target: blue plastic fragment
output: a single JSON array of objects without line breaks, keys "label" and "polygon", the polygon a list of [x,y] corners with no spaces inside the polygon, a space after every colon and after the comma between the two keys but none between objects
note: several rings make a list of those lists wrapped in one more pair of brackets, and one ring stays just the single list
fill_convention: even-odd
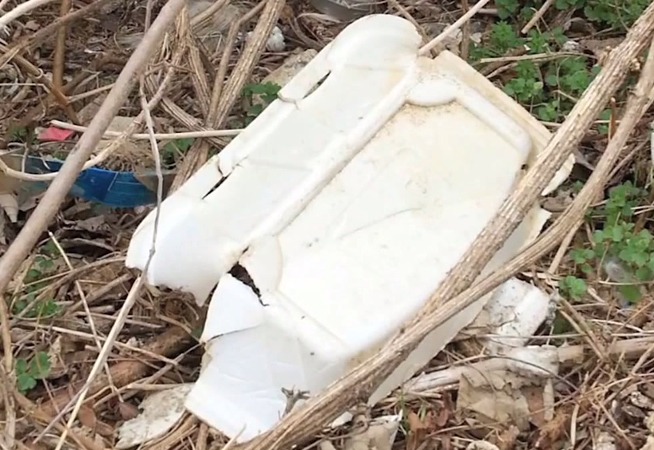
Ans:
[{"label": "blue plastic fragment", "polygon": [[[132,208],[156,203],[157,198],[156,193],[149,189],[135,177],[134,172],[123,172],[91,167],[80,174],[71,190],[70,195],[116,208]],[[32,173],[50,173],[59,171],[64,162],[57,160],[45,160],[35,157],[28,157],[26,163],[26,171]]]}]

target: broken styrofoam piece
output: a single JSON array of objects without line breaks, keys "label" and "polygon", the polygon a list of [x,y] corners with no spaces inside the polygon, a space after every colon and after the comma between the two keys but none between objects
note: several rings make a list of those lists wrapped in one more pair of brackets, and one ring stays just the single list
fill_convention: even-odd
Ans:
[{"label": "broken styrofoam piece", "polygon": [[[291,220],[361,148],[402,105],[417,81],[417,51],[421,38],[410,23],[390,16],[377,16],[364,19],[349,26],[280,91],[278,100],[273,103],[218,155],[211,159],[181,187],[162,203],[157,235],[156,252],[146,275],[149,283],[191,292],[200,303],[206,299],[219,278],[231,268],[254,239],[275,233]],[[129,246],[126,265],[143,270],[151,246],[155,215],[150,213],[136,231]]]},{"label": "broken styrofoam piece", "polygon": [[[469,110],[478,116],[477,127],[495,127],[510,143],[522,139],[523,145],[529,147],[528,138],[516,124],[531,131],[537,149],[549,139],[547,131],[531,117],[516,117],[524,114],[520,107],[462,62],[444,52],[439,58],[440,63],[416,56],[420,37],[410,23],[391,16],[375,15],[361,19],[348,27],[279,92],[280,99],[274,102],[218,155],[212,158],[177,191],[163,202],[157,238],[157,252],[146,275],[149,283],[191,292],[200,303],[206,299],[219,278],[233,266],[252,240],[276,232],[304,207],[322,188],[403,105],[445,105],[460,97],[466,109],[472,102],[480,106]],[[153,234],[155,214],[151,213],[139,226],[128,249],[127,266],[143,269],[148,258]],[[419,80],[421,64],[445,66],[429,79]],[[546,194],[567,177],[572,163],[571,159],[547,188]],[[489,85],[480,93],[469,87],[481,81]],[[479,100],[485,93],[497,97],[489,99],[497,107],[488,109],[488,101]],[[446,65],[452,65],[457,74],[448,73]],[[230,217],[234,209],[240,211],[236,218]],[[176,246],[164,244],[175,240]],[[440,128],[447,129],[449,124],[445,123]],[[311,92],[321,82],[320,88]]]},{"label": "broken styrofoam piece", "polygon": [[363,430],[359,432],[355,431],[351,432],[349,437],[344,441],[343,450],[391,450],[393,446],[402,417],[402,414],[395,415],[381,416],[369,421]]},{"label": "broken styrofoam piece", "polygon": [[[244,442],[273,427],[287,408],[284,389],[317,394],[386,343],[397,330],[422,307],[519,182],[524,164],[530,166],[551,136],[531,115],[459,58],[444,51],[434,60],[418,56],[420,36],[408,20],[377,14],[351,24],[282,89],[278,99],[220,153],[163,202],[154,257],[145,276],[150,283],[192,292],[201,304],[214,289],[202,339],[206,352],[201,373],[187,400],[187,409],[232,438],[246,426],[236,442]],[[368,400],[373,404],[420,369],[480,312],[488,295],[436,328]],[[495,270],[536,238],[549,215],[536,205],[483,271]],[[138,228],[128,249],[127,266],[144,269],[150,252],[155,214],[151,212]],[[228,273],[237,262],[252,279],[251,287]],[[571,159],[548,187],[548,193],[569,175]]]},{"label": "broken styrofoam piece", "polygon": [[511,348],[522,347],[548,317],[551,306],[551,297],[539,288],[515,278],[511,278],[495,290],[481,312],[475,319],[472,324],[463,331],[462,335],[468,336],[477,332],[490,335],[490,337],[483,339],[488,351],[492,354],[500,354]]},{"label": "broken styrofoam piece", "polygon": [[138,416],[123,423],[118,430],[119,440],[115,447],[117,449],[125,449],[161,438],[179,422],[185,412],[184,402],[193,384],[185,384],[159,391],[146,397],[139,406],[142,411]]},{"label": "broken styrofoam piece", "polygon": [[499,447],[487,441],[479,440],[478,441],[474,441],[469,444],[466,448],[466,450],[499,450]]}]

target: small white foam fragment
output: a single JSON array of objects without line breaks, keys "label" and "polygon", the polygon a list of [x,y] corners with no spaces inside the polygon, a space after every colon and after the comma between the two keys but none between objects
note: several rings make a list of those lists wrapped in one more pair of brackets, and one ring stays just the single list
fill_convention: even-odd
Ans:
[{"label": "small white foam fragment", "polygon": [[515,278],[511,278],[497,288],[492,295],[482,311],[468,328],[492,336],[483,340],[489,352],[493,354],[503,353],[508,349],[524,346],[537,329],[547,319],[550,309],[551,299],[549,295],[535,286]]},{"label": "small white foam fragment", "polygon": [[343,448],[346,450],[391,450],[393,446],[402,417],[402,413],[397,415],[390,415],[377,417],[371,420],[367,423],[362,431],[353,430],[345,441]]},{"label": "small white foam fragment", "polygon": [[487,441],[477,440],[479,441],[474,441],[469,444],[466,448],[466,450],[499,450],[499,448],[495,445]]},{"label": "small white foam fragment", "polygon": [[118,431],[120,437],[115,449],[125,449],[161,438],[177,424],[185,412],[184,401],[193,384],[183,384],[172,388],[159,391],[146,397],[139,406],[142,411],[138,416],[122,424]]}]

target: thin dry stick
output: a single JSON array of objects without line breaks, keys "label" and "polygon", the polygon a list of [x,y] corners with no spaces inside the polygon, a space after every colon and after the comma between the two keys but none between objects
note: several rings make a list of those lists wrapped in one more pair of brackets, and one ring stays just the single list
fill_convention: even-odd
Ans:
[{"label": "thin dry stick", "polygon": [[[102,346],[101,346],[96,329],[95,322],[91,313],[82,287],[79,280],[75,280],[74,283],[82,301],[92,335],[97,348],[100,350]],[[68,256],[53,233],[48,230],[48,234],[66,264],[70,270],[75,270]]]},{"label": "thin dry stick", "polygon": [[0,405],[5,413],[5,420],[4,442],[0,441],[0,448],[3,448],[3,444],[8,448],[12,448],[15,444],[16,412],[16,410],[13,395],[10,394],[9,389],[13,384],[8,380],[8,376],[5,372],[1,364],[0,366],[0,391],[2,399]]},{"label": "thin dry stick", "polygon": [[214,15],[216,13],[228,4],[229,4],[230,0],[218,0],[210,6],[199,14],[191,19],[191,26],[195,29],[199,28],[210,21]]},{"label": "thin dry stick", "polygon": [[206,68],[203,62],[202,56],[195,37],[192,35],[192,31],[186,22],[179,25],[181,38],[188,40],[188,59],[191,76],[191,81],[193,85],[195,97],[198,103],[198,106],[205,121],[208,116],[210,94],[209,81],[207,77]]},{"label": "thin dry stick", "polygon": [[420,48],[419,53],[421,55],[425,55],[427,54],[447,38],[455,31],[459,29],[462,25],[468,21],[484,7],[490,0],[478,0],[480,1],[471,8],[461,17],[451,25],[445,29],[442,33]]},{"label": "thin dry stick", "polygon": [[[23,409],[30,421],[48,422],[51,418],[50,414],[44,411],[41,407],[36,405],[17,391],[15,391],[14,396],[18,405]],[[70,430],[69,434],[71,439],[78,447],[75,448],[90,450],[105,450],[103,446],[96,444],[94,440],[83,434],[78,434]],[[64,427],[60,424],[56,424],[55,427],[59,430],[63,431]],[[31,446],[29,448],[33,449],[35,447]]]},{"label": "thin dry stick", "polygon": [[[210,130],[189,132],[167,133],[155,133],[154,136],[156,140],[172,140],[190,138],[225,137],[238,136],[244,129],[231,129],[229,130]],[[72,124],[56,120],[50,121],[51,125],[55,126],[59,128],[82,132],[86,131],[87,127]],[[139,140],[150,140],[150,135],[143,133],[135,133],[128,136],[132,139]],[[125,133],[123,132],[107,131],[103,134],[103,138],[120,137]],[[153,103],[151,99],[150,103]]]},{"label": "thin dry stick", "polygon": [[[19,55],[15,55],[14,60],[16,64],[23,68],[32,80],[37,83],[43,84],[53,98],[60,106],[71,120],[76,123],[79,122],[75,112],[70,105],[64,93],[53,84],[40,68],[38,68],[26,59]],[[4,52],[6,48],[3,44],[0,43],[0,53]],[[0,64],[0,70],[2,67]]]},{"label": "thin dry stick", "polygon": [[[470,45],[470,39],[471,31],[470,22],[466,21],[462,27],[462,38],[460,48],[461,54],[461,58],[467,61],[468,60]],[[462,0],[462,7],[464,14],[470,9],[468,0]]]},{"label": "thin dry stick", "polygon": [[[86,296],[79,280],[75,280],[74,283],[82,302],[88,323],[91,330],[93,340],[98,350],[100,351],[102,347],[98,335],[94,320],[88,305]],[[48,234],[64,261],[71,271],[75,269],[74,268],[68,256],[53,233],[48,230]],[[104,366],[108,380],[111,379],[110,370],[108,364],[105,362]]]},{"label": "thin dry stick", "polygon": [[[57,32],[56,42],[53,61],[53,83],[58,89],[62,90],[64,83],[63,76],[64,74],[66,42],[67,30],[67,26],[62,26]],[[61,0],[60,12],[60,16],[63,17],[71,10],[72,0]]]},{"label": "thin dry stick", "polygon": [[523,28],[521,31],[522,34],[527,34],[533,27],[544,15],[547,10],[553,5],[555,0],[546,0],[545,2]]},{"label": "thin dry stick", "polygon": [[[506,367],[506,361],[494,356],[469,365],[455,365],[451,367],[417,377],[406,383],[402,391],[407,394],[420,394],[444,386],[458,383],[464,374],[472,372],[485,373]],[[649,337],[617,340],[606,349],[606,353],[610,355],[619,355],[631,359],[638,358],[654,349],[654,337]],[[551,351],[556,355],[556,360],[563,365],[569,365],[577,362],[587,354],[588,347],[584,345],[575,345],[553,349],[544,348],[540,350],[545,354]]]},{"label": "thin dry stick", "polygon": [[6,31],[5,28],[12,21],[23,15],[28,13],[33,10],[50,2],[54,0],[29,0],[19,4],[13,9],[4,15],[0,16],[0,31]]},{"label": "thin dry stick", "polygon": [[[400,4],[398,0],[388,0],[389,6],[397,10],[400,14],[403,17],[407,20],[412,23],[416,30],[421,36],[424,43],[428,42],[428,37],[425,32],[423,27],[415,20],[403,5]],[[431,52],[431,56],[436,56],[435,52],[433,49]]]},{"label": "thin dry stick", "polygon": [[[229,112],[239,96],[266,45],[267,40],[285,5],[285,0],[268,0],[263,8],[260,18],[231,75],[220,98],[215,115],[211,117],[214,127],[219,127],[227,119]],[[243,23],[250,20],[258,8],[255,9],[243,17]]]},{"label": "thin dry stick", "polygon": [[578,220],[572,227],[568,232],[565,237],[562,241],[557,251],[548,268],[547,272],[551,274],[556,273],[559,265],[567,251],[579,227],[583,224],[583,220]]},{"label": "thin dry stick", "polygon": [[[333,383],[320,395],[310,400],[301,408],[283,418],[274,429],[246,445],[246,450],[274,450],[287,447],[312,435],[340,415],[345,408],[358,402],[366,402],[371,394],[384,379],[394,371],[431,331],[493,289],[524,266],[525,258],[516,258],[507,266],[461,294],[469,286],[518,225],[537,198],[582,139],[583,135],[613,93],[624,80],[630,63],[644,48],[654,32],[654,3],[652,3],[634,25],[622,43],[611,52],[604,67],[575,106],[564,123],[526,174],[516,190],[504,203],[496,215],[478,236],[466,253],[415,318],[407,323],[381,351],[360,364],[345,376]],[[560,232],[550,237],[546,248],[556,244],[560,238]],[[628,121],[626,116],[621,126],[625,131]],[[532,252],[532,258],[541,254]],[[567,230],[565,221],[562,229]]]}]

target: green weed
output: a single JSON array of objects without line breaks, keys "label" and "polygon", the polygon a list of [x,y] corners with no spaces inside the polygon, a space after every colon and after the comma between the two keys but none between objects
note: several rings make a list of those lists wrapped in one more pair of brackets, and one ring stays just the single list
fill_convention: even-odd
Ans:
[{"label": "green weed", "polygon": [[569,275],[564,278],[560,281],[559,286],[561,293],[571,299],[576,300],[580,299],[586,294],[587,290],[587,286],[586,282],[582,279],[574,276]]},{"label": "green weed", "polygon": [[21,393],[25,393],[33,389],[37,385],[37,381],[45,378],[50,374],[51,368],[51,363],[47,353],[42,351],[37,353],[28,361],[22,358],[17,359],[15,369],[17,385],[18,388]]},{"label": "green weed", "polygon": [[[552,54],[553,59],[519,61],[500,76],[500,83],[505,92],[528,109],[539,119],[545,122],[559,122],[564,120],[578,99],[588,87],[598,72],[599,66],[593,66],[587,58],[582,56],[569,56],[556,58],[554,54],[560,51],[568,39],[561,28],[543,29],[533,28],[525,37],[518,31],[542,5],[542,0],[496,0],[500,21],[494,24],[483,43],[474,45],[470,53],[470,61],[475,62],[481,59],[501,57],[519,50],[527,55]],[[610,29],[625,30],[631,26],[649,4],[650,0],[556,0],[553,11],[558,10],[572,11],[574,16],[583,18],[598,30]],[[608,132],[608,125],[599,123],[596,130],[605,136]],[[608,121],[612,112],[607,109],[601,113],[601,121]]]},{"label": "green weed", "polygon": [[[279,85],[272,83],[264,83],[262,84],[250,84],[245,86],[243,90],[243,97],[247,105],[245,113],[245,119],[244,121],[246,126],[262,113],[264,109],[277,99],[277,94],[281,88]],[[254,102],[255,97],[259,98],[262,101],[258,103]]]},{"label": "green weed", "polygon": [[190,148],[194,142],[194,138],[184,138],[170,141],[163,148],[161,155],[163,164],[168,167],[173,166],[179,157],[184,155]]},{"label": "green weed", "polygon": [[37,318],[41,319],[57,316],[61,311],[61,306],[52,299],[43,299],[36,302],[37,293],[44,285],[45,281],[42,280],[52,274],[55,264],[53,259],[46,255],[54,255],[56,251],[53,242],[52,246],[45,245],[41,250],[45,255],[37,255],[34,260],[33,264],[27,272],[24,280],[26,292],[21,298],[13,303],[12,310],[12,314],[21,314],[27,318]]},{"label": "green weed", "polygon": [[582,272],[590,274],[602,265],[606,268],[607,262],[617,265],[623,273],[618,280],[612,280],[621,283],[618,289],[626,300],[632,303],[638,302],[641,297],[640,284],[654,281],[654,237],[648,229],[637,230],[633,218],[635,209],[644,199],[645,191],[635,186],[631,182],[627,182],[611,189],[605,205],[592,212],[594,216],[604,219],[603,227],[592,234],[592,239],[588,248],[575,248],[570,251],[569,257]]},{"label": "green weed", "polygon": [[[572,10],[575,16],[584,18],[597,27],[601,29],[609,28],[619,30],[626,30],[635,22],[649,4],[651,0],[555,0],[554,8],[561,11],[568,11]],[[542,4],[542,0],[536,1],[504,0],[496,0],[499,18],[503,20],[510,18],[527,21]]]}]

